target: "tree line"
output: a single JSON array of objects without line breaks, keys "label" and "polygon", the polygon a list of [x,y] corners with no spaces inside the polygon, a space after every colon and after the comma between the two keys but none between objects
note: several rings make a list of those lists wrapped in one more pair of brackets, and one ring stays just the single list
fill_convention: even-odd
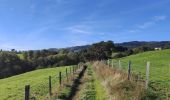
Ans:
[{"label": "tree line", "polygon": [[[18,52],[13,49],[10,51],[0,51],[0,78],[4,78],[19,74],[34,70],[41,68],[54,67],[70,65],[78,64],[80,62],[85,62],[94,60],[98,60],[111,58],[112,52],[117,50],[113,42],[111,41],[103,42],[105,41],[103,41],[101,42],[90,45],[89,48],[78,51],[71,51],[67,49],[60,49],[55,51],[45,50],[33,50]],[[24,57],[19,57],[18,54],[22,55]]]},{"label": "tree line", "polygon": [[[71,50],[67,48],[63,49],[51,50],[49,49],[45,50],[33,50],[17,52],[14,48],[10,51],[4,51],[0,50],[0,78],[4,78],[19,74],[38,69],[42,68],[55,67],[71,65],[73,65],[77,64],[81,62],[85,62],[97,60],[103,60],[113,58],[119,58],[143,52],[150,51],[154,50],[154,48],[146,45],[137,47],[135,48],[130,48],[124,47],[120,45],[116,45],[112,42],[114,41],[106,41],[108,42],[101,41],[101,42],[93,44],[84,49],[76,50]],[[19,57],[20,54],[23,57]]]}]

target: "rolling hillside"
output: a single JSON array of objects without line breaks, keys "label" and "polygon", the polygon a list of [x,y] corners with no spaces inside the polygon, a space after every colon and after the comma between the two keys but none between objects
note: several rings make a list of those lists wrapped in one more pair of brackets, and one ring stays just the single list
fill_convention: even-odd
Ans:
[{"label": "rolling hillside", "polygon": [[155,88],[160,91],[162,90],[166,92],[166,91],[170,92],[170,51],[168,48],[167,50],[157,51],[146,52],[130,56],[120,59],[121,60],[122,68],[126,70],[127,72],[128,61],[130,60],[132,63],[132,72],[136,74],[140,74],[141,76],[141,78],[145,79],[146,67],[147,60],[148,61],[150,61],[150,85],[153,86],[157,85],[156,86]]},{"label": "rolling hillside", "polygon": [[[142,87],[138,84],[131,81],[127,81],[127,73],[125,74],[121,71],[110,67],[100,62],[92,62],[86,65],[89,67],[85,73],[84,78],[82,75],[82,79],[78,79],[83,83],[79,84],[75,79],[73,87],[70,88],[68,87],[61,92],[62,95],[58,97],[64,97],[63,94],[69,95],[73,92],[75,92],[74,98],[77,100],[96,100],[101,99],[101,100],[115,97],[115,100],[125,100],[121,98],[133,97],[134,98],[140,98],[141,94],[145,93],[143,84]],[[170,51],[168,48],[167,50],[146,52],[126,57],[120,59],[113,60],[116,67],[120,67],[118,64],[118,60],[121,60],[121,69],[127,72],[128,66],[128,62],[131,61],[132,63],[132,73],[136,75],[140,75],[140,79],[145,80],[146,66],[146,61],[150,61],[151,65],[150,66],[150,73],[149,88],[153,92],[147,92],[143,97],[147,96],[153,98],[159,95],[163,98],[169,98],[170,86]],[[48,77],[52,75],[52,91],[56,90],[57,86],[59,86],[58,74],[60,71],[64,73],[67,67],[57,67],[59,68],[54,68],[42,69],[34,71],[4,79],[0,79],[0,100],[23,100],[24,96],[24,91],[25,85],[31,85],[31,97],[36,97],[37,100],[45,100],[43,99],[49,100],[48,96],[49,90]],[[131,87],[134,87],[129,90],[123,89]],[[77,89],[74,90],[74,86],[77,86]],[[148,93],[155,93],[153,94],[147,94]],[[141,91],[137,90],[141,88]],[[120,93],[122,93],[121,95],[120,97]],[[146,83],[141,83],[144,84]],[[153,100],[155,99],[150,99]]]},{"label": "rolling hillside", "polygon": [[149,41],[151,42],[147,41],[131,41],[129,42],[118,43],[114,44],[117,45],[129,48],[130,49],[137,48],[138,47],[145,46],[153,48],[155,48],[159,47],[164,48],[169,47],[170,43],[170,41]]},{"label": "rolling hillside", "polygon": [[[41,99],[47,96],[48,92],[48,77],[51,76],[52,76],[52,85],[54,86],[58,80],[57,78],[56,78],[59,72],[65,72],[65,69],[68,67],[58,67],[56,68],[52,68],[36,70],[37,71],[28,72],[24,74],[19,75],[4,79],[1,79],[0,82],[0,100],[23,100],[24,96],[24,91],[25,85],[28,85],[28,83],[31,87],[31,94],[36,95],[37,97],[37,99]],[[54,87],[53,88],[54,90]]]}]

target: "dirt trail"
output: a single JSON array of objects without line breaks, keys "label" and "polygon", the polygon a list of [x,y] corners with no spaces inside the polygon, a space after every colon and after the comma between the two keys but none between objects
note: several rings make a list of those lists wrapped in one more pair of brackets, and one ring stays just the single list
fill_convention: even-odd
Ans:
[{"label": "dirt trail", "polygon": [[87,66],[84,66],[84,68],[80,74],[79,75],[77,79],[75,80],[71,89],[70,96],[69,94],[68,100],[74,100],[76,96],[76,94],[79,90],[79,88],[82,83],[81,82],[85,72],[87,68]]},{"label": "dirt trail", "polygon": [[55,99],[60,100],[73,100],[75,96],[77,93],[78,90],[79,92],[79,86],[81,85],[81,81],[83,78],[87,68],[87,66],[83,66],[83,68],[77,72],[73,74],[75,75],[70,77],[72,78],[68,81],[70,82],[67,82],[63,85],[66,87],[62,89],[62,90],[57,97],[58,98],[52,99],[50,100],[57,100]]}]

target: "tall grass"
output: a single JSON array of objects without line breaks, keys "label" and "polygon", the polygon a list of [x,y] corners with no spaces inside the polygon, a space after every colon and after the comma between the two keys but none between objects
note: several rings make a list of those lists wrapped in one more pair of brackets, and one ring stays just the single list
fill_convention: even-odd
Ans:
[{"label": "tall grass", "polygon": [[132,81],[136,79],[132,75],[131,80],[127,80],[127,73],[124,72],[120,70],[115,68],[111,68],[104,64],[100,62],[95,62],[93,65],[94,70],[99,77],[102,82],[103,86],[105,87],[109,94],[110,99],[113,100],[141,100],[145,98],[146,97],[146,93],[144,88],[144,84],[140,82]]},{"label": "tall grass", "polygon": [[145,79],[146,75],[146,62],[149,61],[151,62],[150,68],[149,85],[151,89],[161,96],[165,98],[165,99],[168,98],[170,99],[170,51],[168,48],[167,50],[155,51],[146,52],[134,55],[133,55],[119,59],[121,60],[122,68],[123,69],[127,71],[128,61],[131,60],[132,64],[132,72],[136,74],[139,74],[140,72],[141,78]]}]

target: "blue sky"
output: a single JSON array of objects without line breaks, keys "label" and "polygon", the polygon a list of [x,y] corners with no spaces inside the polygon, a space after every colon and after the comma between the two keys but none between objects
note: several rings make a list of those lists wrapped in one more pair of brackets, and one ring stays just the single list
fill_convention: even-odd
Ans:
[{"label": "blue sky", "polygon": [[13,48],[20,50],[36,49],[51,48],[58,48],[74,46],[79,45],[90,44],[96,42],[109,40],[113,40],[115,42],[136,41],[134,40],[143,41],[155,41],[170,40],[170,0],[0,0],[0,48],[7,50]]}]

